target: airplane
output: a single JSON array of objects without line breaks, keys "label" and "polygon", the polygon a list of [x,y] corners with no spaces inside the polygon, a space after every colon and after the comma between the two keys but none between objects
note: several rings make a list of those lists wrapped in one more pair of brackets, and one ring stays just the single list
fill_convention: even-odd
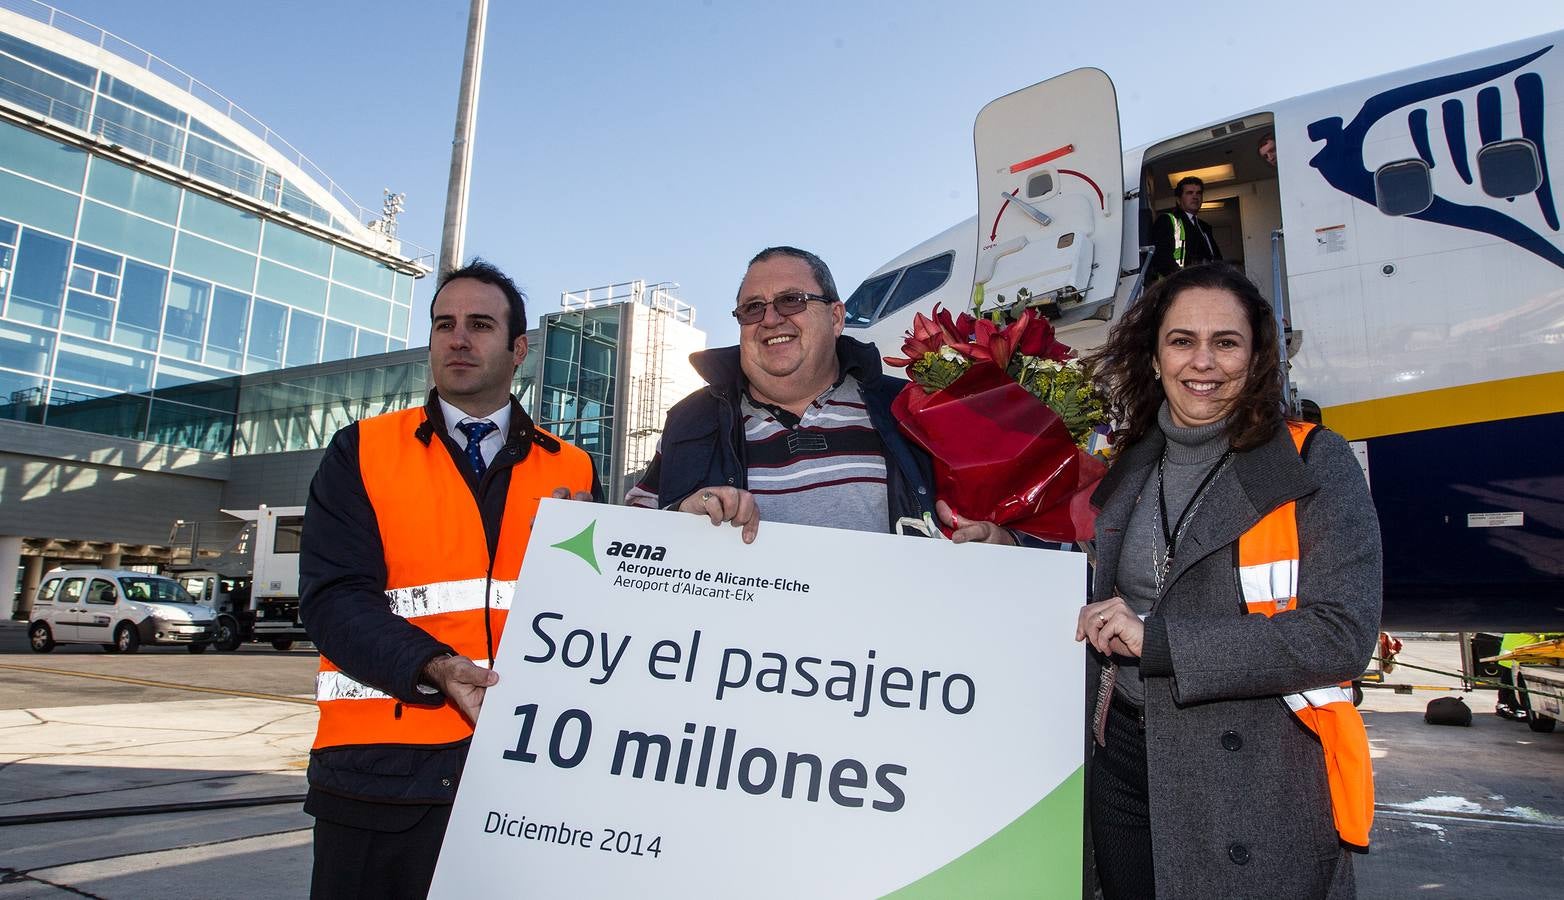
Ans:
[{"label": "airplane", "polygon": [[[979,213],[911,248],[871,273],[845,302],[848,333],[895,355],[916,313],[967,309],[978,284],[989,307],[1024,302],[1053,319],[1061,340],[1081,350],[1093,349],[1143,289],[1152,217],[1171,206],[1175,184],[1190,173],[1206,182],[1201,212],[1226,260],[1244,269],[1275,307],[1286,334],[1292,409],[1318,407],[1324,424],[1347,438],[1360,458],[1380,518],[1385,558],[1384,629],[1437,631],[1564,630],[1564,250],[1559,211],[1564,149],[1564,31],[1276,102],[1123,152],[1112,82],[1100,69],[1078,69],[990,102],[976,119]],[[1265,138],[1274,137],[1274,164],[1258,152]]]}]

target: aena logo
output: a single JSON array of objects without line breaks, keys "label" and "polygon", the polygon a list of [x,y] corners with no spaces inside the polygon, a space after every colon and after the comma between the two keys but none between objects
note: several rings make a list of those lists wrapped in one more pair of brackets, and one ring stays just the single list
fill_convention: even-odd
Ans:
[{"label": "aena logo", "polygon": [[649,559],[653,561],[660,561],[664,559],[666,554],[666,547],[645,544],[623,543],[618,541],[613,541],[606,551],[607,555],[638,559]]},{"label": "aena logo", "polygon": [[[551,546],[575,555],[592,567],[595,572],[601,573],[594,548],[595,519],[583,531],[572,537]],[[666,548],[654,545],[612,541],[605,552],[610,556],[657,561],[663,560],[666,555]]]}]

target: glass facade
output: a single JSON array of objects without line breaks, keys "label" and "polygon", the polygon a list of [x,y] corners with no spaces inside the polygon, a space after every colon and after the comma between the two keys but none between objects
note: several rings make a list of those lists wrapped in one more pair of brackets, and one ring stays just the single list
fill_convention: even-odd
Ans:
[{"label": "glass facade", "polygon": [[[240,147],[191,114],[92,65],[38,45],[18,35],[0,32],[0,101],[82,131],[143,156],[331,229],[347,231],[346,224],[280,171]],[[235,118],[240,125],[264,138],[273,137],[260,123]],[[226,99],[202,98],[220,110],[229,108]],[[110,50],[124,43],[115,37]]]},{"label": "glass facade", "polygon": [[423,404],[428,384],[427,352],[409,351],[376,358],[370,367],[333,365],[283,371],[247,379],[238,401],[236,431],[232,452],[237,455],[313,449],[325,446],[338,429],[360,419]]},{"label": "glass facade", "polygon": [[[379,356],[244,377],[236,400],[236,427],[232,450],[235,455],[316,449],[327,445],[337,430],[356,420],[424,404],[430,386],[427,349],[419,348]],[[513,388],[524,409],[531,409],[538,356],[531,354],[518,372]],[[539,336],[533,331],[528,340]]]},{"label": "glass facade", "polygon": [[[107,148],[89,138],[0,120],[0,417],[225,452],[233,441],[239,376],[405,348],[415,264],[394,267],[376,258],[301,188],[184,110],[92,65],[0,29],[0,106],[42,116],[115,146]],[[343,233],[338,241],[296,228],[262,207],[219,199],[233,192]],[[170,180],[156,163],[189,173],[212,190]],[[130,164],[123,151],[152,161]]]},{"label": "glass facade", "polygon": [[[427,347],[241,374],[0,319],[0,417],[146,440],[233,456],[315,450],[325,447],[339,429],[359,419],[423,405],[431,383]],[[637,435],[653,449],[668,406],[700,381],[659,364],[637,371],[636,357],[648,354],[625,346],[646,310],[631,302],[546,313],[527,335],[530,350],[511,387],[524,410],[541,426],[591,455],[600,481],[612,498],[623,495],[627,441]],[[248,297],[215,285],[206,295],[186,284],[179,307],[181,314],[240,322],[248,299],[250,332],[245,347],[255,347],[255,332],[296,314],[258,297]],[[686,324],[696,341],[653,328],[637,339],[672,362],[703,346],[705,338]],[[313,353],[348,350],[348,334],[326,322],[306,335]],[[116,277],[108,260],[86,255],[81,265],[92,270],[94,290],[99,278],[131,278],[128,269]],[[275,354],[291,353],[292,325],[285,339],[271,342]],[[233,345],[247,337],[231,326],[220,340]],[[648,395],[649,386],[665,383],[664,400]],[[53,359],[53,386],[42,373]],[[208,353],[212,347],[213,324],[207,323]],[[256,316],[268,306],[276,308],[276,316]]]},{"label": "glass facade", "polygon": [[[355,420],[423,404],[431,384],[425,347],[247,375],[230,375],[207,367],[154,360],[149,354],[126,351],[92,354],[69,338],[61,338],[55,355],[66,364],[71,381],[59,380],[51,392],[39,374],[49,336],[43,331],[0,321],[0,365],[15,372],[0,371],[0,417],[238,455],[324,448],[337,430]],[[528,337],[532,350],[517,373],[512,388],[521,405],[541,426],[591,453],[603,479],[613,472],[616,396],[622,317],[631,307],[620,305],[546,315]]]},{"label": "glass facade", "polygon": [[[148,388],[145,369],[135,362],[142,354],[98,357],[70,355],[71,373],[80,379],[46,392],[40,377],[23,371],[0,375],[0,418],[44,423],[54,426],[141,439],[220,454],[240,455],[318,449],[324,447],[339,428],[363,418],[424,404],[430,385],[427,348],[414,349],[247,375],[227,375],[200,367],[159,365],[160,375]],[[0,364],[22,370],[39,367],[41,334],[0,321]],[[531,352],[512,384],[522,408],[536,416],[536,384],[543,355]],[[88,383],[112,380],[126,387],[117,393]],[[532,346],[540,346],[541,333],[537,329],[527,335]],[[75,352],[65,345],[60,356]],[[43,397],[54,400],[45,409]]]},{"label": "glass facade", "polygon": [[[285,141],[203,84],[124,41],[41,4],[0,5],[0,108],[13,115],[0,119],[0,418],[235,455],[318,449],[350,421],[423,403],[430,380],[425,349],[406,349],[414,284],[428,267],[403,253],[392,232],[364,226],[364,212]],[[524,407],[542,426],[586,450],[610,484],[620,446],[621,339],[630,334],[630,307],[614,303],[543,315],[514,388]]]},{"label": "glass facade", "polygon": [[616,470],[611,463],[615,453],[616,387],[619,371],[620,343],[630,305],[622,303],[551,314],[541,322],[542,344],[543,355],[537,424],[586,451],[593,457],[600,477],[606,480]]}]

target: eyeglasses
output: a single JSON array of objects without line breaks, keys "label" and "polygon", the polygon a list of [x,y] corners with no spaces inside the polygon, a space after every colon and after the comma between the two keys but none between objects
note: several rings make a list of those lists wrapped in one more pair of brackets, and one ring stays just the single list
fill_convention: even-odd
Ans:
[{"label": "eyeglasses", "polygon": [[732,314],[742,326],[758,323],[765,318],[767,305],[774,306],[778,314],[784,316],[796,315],[804,310],[810,301],[825,303],[835,302],[826,297],[804,292],[790,292],[781,294],[768,301],[752,301],[744,303],[732,310]]}]

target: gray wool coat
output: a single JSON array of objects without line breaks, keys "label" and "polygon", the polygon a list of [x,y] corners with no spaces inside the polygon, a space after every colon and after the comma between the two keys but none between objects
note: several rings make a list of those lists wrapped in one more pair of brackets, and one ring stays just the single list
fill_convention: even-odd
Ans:
[{"label": "gray wool coat", "polygon": [[[1321,745],[1284,706],[1283,694],[1340,683],[1363,673],[1378,634],[1382,592],[1381,549],[1377,518],[1359,465],[1342,437],[1323,430],[1314,436],[1302,460],[1284,428],[1267,445],[1236,455],[1190,520],[1160,596],[1147,620],[1148,644],[1165,631],[1165,663],[1146,672],[1146,737],[1150,816],[1157,897],[1170,900],[1328,898],[1355,897],[1351,858],[1335,835]],[[1236,575],[1236,540],[1272,508],[1298,499],[1300,566],[1297,608],[1271,617],[1245,614]],[[1156,429],[1121,453],[1093,499],[1098,508],[1094,600],[1112,598],[1125,530],[1139,491],[1163,451],[1164,435]],[[1093,659],[1087,685],[1096,686],[1101,660]],[[1169,661],[1172,673],[1156,674]]]}]

